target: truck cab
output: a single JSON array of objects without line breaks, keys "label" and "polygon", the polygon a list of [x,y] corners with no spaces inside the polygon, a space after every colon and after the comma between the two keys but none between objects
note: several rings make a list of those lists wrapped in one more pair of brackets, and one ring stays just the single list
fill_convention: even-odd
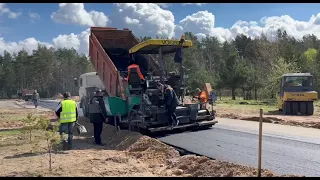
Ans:
[{"label": "truck cab", "polygon": [[88,117],[88,104],[91,97],[94,96],[95,91],[99,89],[104,89],[104,86],[102,82],[96,72],[90,72],[88,73],[82,74],[79,78],[79,83],[78,85],[79,89],[80,107],[82,110],[85,117]]}]

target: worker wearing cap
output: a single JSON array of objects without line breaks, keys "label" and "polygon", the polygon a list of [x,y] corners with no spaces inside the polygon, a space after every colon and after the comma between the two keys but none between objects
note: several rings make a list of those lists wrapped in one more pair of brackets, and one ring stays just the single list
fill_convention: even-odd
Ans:
[{"label": "worker wearing cap", "polygon": [[170,85],[166,85],[159,83],[157,83],[158,90],[164,93],[164,97],[165,107],[168,113],[169,123],[169,125],[173,126],[175,122],[176,127],[177,126],[179,125],[179,120],[177,120],[175,112],[176,108],[180,103],[176,95],[176,94],[173,89]]},{"label": "worker wearing cap", "polygon": [[196,96],[198,99],[201,105],[201,109],[204,109],[208,100],[207,93],[205,91],[201,90],[198,88],[195,90],[198,92],[198,96]]},{"label": "worker wearing cap", "polygon": [[[59,131],[61,138],[63,142],[64,148],[64,150],[67,143],[68,149],[72,149],[72,143],[73,135],[72,130],[78,117],[78,112],[77,103],[73,100],[70,99],[71,95],[69,92],[65,92],[63,96],[64,96],[64,100],[59,103],[55,111],[56,114],[59,118],[60,124]],[[68,137],[67,142],[63,137],[63,132],[64,134],[67,130],[68,132]]]},{"label": "worker wearing cap", "polygon": [[93,125],[94,133],[94,142],[96,145],[103,146],[102,140],[101,139],[101,135],[103,128],[103,123],[108,121],[107,114],[104,103],[103,98],[104,93],[100,90],[97,90],[95,93],[94,97],[91,98],[90,103],[90,104],[94,104],[95,103],[99,104],[99,109],[100,113],[90,113],[89,116],[90,121]]}]

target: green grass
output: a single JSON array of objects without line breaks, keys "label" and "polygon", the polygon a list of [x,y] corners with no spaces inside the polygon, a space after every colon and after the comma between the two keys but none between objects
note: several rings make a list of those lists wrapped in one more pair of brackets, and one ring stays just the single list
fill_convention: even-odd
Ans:
[{"label": "green grass", "polygon": [[220,107],[236,109],[238,108],[245,109],[259,109],[261,108],[265,110],[266,111],[273,111],[278,110],[277,103],[276,99],[266,100],[243,100],[243,98],[237,97],[236,96],[236,100],[232,100],[232,98],[230,97],[218,97],[218,99],[216,102],[217,106]]},{"label": "green grass", "polygon": [[265,111],[274,111],[278,110],[277,106],[271,105],[273,106],[269,105],[250,105],[234,104],[217,104],[218,107],[228,108],[235,109],[246,109],[250,110],[257,109],[255,110],[262,109]]}]

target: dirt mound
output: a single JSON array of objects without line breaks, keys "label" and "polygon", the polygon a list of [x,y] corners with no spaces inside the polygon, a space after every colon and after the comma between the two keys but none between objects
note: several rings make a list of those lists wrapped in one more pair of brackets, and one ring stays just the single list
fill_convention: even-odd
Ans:
[{"label": "dirt mound", "polygon": [[[242,117],[238,119],[242,120],[253,121],[258,121],[256,122],[260,121],[260,117]],[[274,121],[272,119],[274,118],[264,117],[262,118],[263,122],[267,123],[271,123]]]},{"label": "dirt mound", "polygon": [[[290,120],[286,120],[276,117],[265,116],[264,118],[263,116],[263,122],[266,123],[270,123],[286,125],[295,126],[299,126],[303,127],[320,129],[320,122],[310,121],[302,121],[302,122]],[[227,114],[218,114],[218,117],[224,118],[228,118],[238,120],[254,121],[259,122],[259,117],[255,116],[243,116],[237,115],[233,113],[229,113]]]},{"label": "dirt mound", "polygon": [[[106,148],[116,150],[124,150],[126,149],[133,144],[142,136],[140,133],[127,131],[128,130],[123,130],[117,131],[117,130],[114,126],[106,124],[104,124],[103,130],[101,135],[102,141],[106,144]],[[88,139],[88,141],[94,140],[92,139],[93,133],[93,125],[88,118],[80,117],[79,122],[80,124],[85,126],[87,130],[87,133],[83,135],[79,135],[81,136]]]},{"label": "dirt mound", "polygon": [[130,155],[131,155],[139,159],[142,159],[146,161],[150,161],[151,164],[159,164],[166,163],[168,159],[170,159],[180,157],[179,152],[174,149],[174,148],[163,143],[156,139],[151,138],[146,136],[143,136],[135,143],[127,149]]},{"label": "dirt mound", "polygon": [[218,112],[217,116],[223,118],[237,119],[239,119],[239,116],[233,113],[225,114],[219,114]]},{"label": "dirt mound", "polygon": [[[200,177],[235,177],[233,176],[242,177],[250,177],[257,176],[257,169],[249,167],[231,163],[214,160],[212,160],[206,157],[202,156],[187,155],[176,159],[172,159],[168,165],[168,168],[174,169],[175,174],[178,173],[177,175],[181,173],[185,176]],[[267,170],[262,170],[262,176],[267,177],[271,177],[276,175]]]}]

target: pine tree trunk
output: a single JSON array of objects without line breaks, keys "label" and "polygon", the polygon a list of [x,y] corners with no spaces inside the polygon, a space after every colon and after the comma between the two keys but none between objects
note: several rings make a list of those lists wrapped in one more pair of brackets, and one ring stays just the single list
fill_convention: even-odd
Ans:
[{"label": "pine tree trunk", "polygon": [[235,91],[237,89],[233,88],[231,89],[232,95],[232,100],[236,100],[236,96]]}]

